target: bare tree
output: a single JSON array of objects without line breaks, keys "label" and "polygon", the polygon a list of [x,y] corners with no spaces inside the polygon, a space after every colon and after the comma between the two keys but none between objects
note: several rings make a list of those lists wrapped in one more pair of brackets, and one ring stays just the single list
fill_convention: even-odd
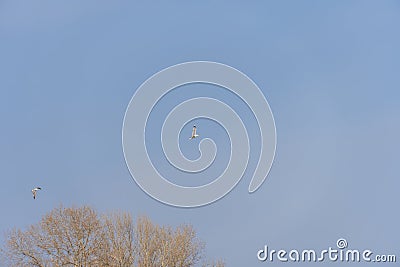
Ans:
[{"label": "bare tree", "polygon": [[114,214],[107,216],[103,216],[104,226],[103,238],[104,242],[103,245],[103,249],[101,258],[102,266],[125,267],[134,266],[136,249],[134,243],[134,226],[133,221],[130,215],[125,213],[121,214],[114,213]]},{"label": "bare tree", "polygon": [[174,230],[170,227],[162,227],[155,225],[146,217],[141,217],[137,222],[135,242],[139,252],[138,257],[138,266],[149,267],[158,266],[165,267],[169,266],[180,267],[185,267],[194,266],[200,259],[204,246],[202,242],[198,240],[192,226],[188,225],[183,225]]},{"label": "bare tree", "polygon": [[76,208],[67,208],[59,207],[43,217],[40,223],[29,227],[26,231],[16,230],[11,231],[8,236],[5,253],[7,258],[10,260],[9,265],[18,266],[98,266],[102,243],[101,234],[101,223],[95,211],[88,207]]},{"label": "bare tree", "polygon": [[[139,217],[135,225],[130,215],[126,213],[117,213],[101,216],[93,209],[89,207],[73,208],[59,207],[45,215],[39,223],[32,225],[25,230],[14,229],[8,232],[5,245],[1,252],[7,266],[59,267],[63,266],[86,267],[90,266],[128,267],[136,266],[141,267],[188,267],[198,265],[204,250],[204,244],[198,239],[194,230],[191,225],[182,225],[176,228],[168,226],[159,226],[153,223],[146,217]],[[221,261],[207,266],[221,267],[225,265]]]}]

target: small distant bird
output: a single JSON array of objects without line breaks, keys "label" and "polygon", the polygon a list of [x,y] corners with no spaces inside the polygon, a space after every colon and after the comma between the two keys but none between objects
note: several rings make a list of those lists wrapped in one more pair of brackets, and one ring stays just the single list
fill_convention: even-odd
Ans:
[{"label": "small distant bird", "polygon": [[192,132],[192,136],[189,138],[190,140],[195,138],[199,136],[200,135],[196,134],[196,125],[194,125],[193,128]]},{"label": "small distant bird", "polygon": [[41,190],[41,187],[37,187],[31,190],[31,191],[33,195],[33,198],[36,199],[36,195],[38,190]]}]

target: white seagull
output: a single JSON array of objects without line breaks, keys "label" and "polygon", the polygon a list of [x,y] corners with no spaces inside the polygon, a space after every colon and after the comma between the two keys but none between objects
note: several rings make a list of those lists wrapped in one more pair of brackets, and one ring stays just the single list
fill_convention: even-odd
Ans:
[{"label": "white seagull", "polygon": [[194,125],[193,128],[192,132],[192,136],[189,138],[190,140],[195,138],[199,136],[200,135],[196,134],[196,125]]},{"label": "white seagull", "polygon": [[35,188],[31,190],[32,194],[33,194],[33,198],[36,199],[36,195],[38,190],[41,190],[41,187],[35,187]]}]

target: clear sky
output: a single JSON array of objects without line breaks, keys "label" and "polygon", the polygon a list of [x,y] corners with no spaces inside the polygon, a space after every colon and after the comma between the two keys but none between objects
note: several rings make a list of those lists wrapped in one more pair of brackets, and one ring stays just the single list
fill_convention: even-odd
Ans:
[{"label": "clear sky", "polygon": [[[207,245],[206,254],[211,258],[224,258],[228,266],[265,266],[272,263],[257,261],[257,251],[267,245],[273,249],[324,249],[334,247],[338,238],[345,238],[353,249],[370,249],[377,253],[399,254],[400,217],[399,213],[400,105],[400,1],[162,1],[150,3],[142,1],[18,1],[0,1],[0,144],[1,210],[0,231],[35,223],[46,213],[58,205],[72,206],[90,205],[102,212],[117,210],[127,211],[135,215],[146,214],[157,223],[175,225],[185,222],[193,225]],[[150,76],[168,66],[192,60],[206,60],[224,63],[242,71],[254,80],[266,96],[274,114],[278,140],[275,162],[265,183],[253,195],[247,192],[257,153],[252,156],[248,171],[236,188],[224,198],[211,205],[193,209],[177,208],[165,205],[151,198],[136,185],[127,169],[122,152],[121,137],[123,116],[129,102],[136,89]],[[209,94],[232,104],[252,124],[252,118],[246,107],[226,91],[208,86],[195,87],[185,97]],[[208,121],[200,121],[203,133],[215,139],[221,152],[226,145],[223,129]],[[161,114],[178,103],[184,96],[177,93],[166,98],[157,111]],[[162,162],[161,148],[152,143],[151,154],[155,162]],[[215,163],[215,173],[222,170],[227,161],[222,154]],[[183,148],[189,158],[195,158],[199,152],[183,143]],[[30,191],[35,186],[43,186],[34,202]],[[177,182],[185,183],[185,178],[176,175]],[[195,177],[201,181],[208,181],[209,177]],[[310,266],[297,262],[294,266]],[[155,141],[160,133],[154,132]]]}]

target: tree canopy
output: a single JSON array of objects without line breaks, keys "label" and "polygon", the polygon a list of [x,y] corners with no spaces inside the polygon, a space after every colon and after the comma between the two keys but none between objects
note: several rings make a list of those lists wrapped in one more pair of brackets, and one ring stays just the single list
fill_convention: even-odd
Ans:
[{"label": "tree canopy", "polygon": [[2,259],[7,266],[59,267],[63,266],[90,267],[105,266],[116,267],[128,267],[132,266],[145,267],[176,267],[205,266],[225,266],[222,261],[210,263],[204,259],[204,243],[197,237],[196,233],[191,225],[181,225],[175,228],[168,226],[160,226],[155,224],[148,218],[143,216],[138,218],[135,224],[130,214],[122,212],[104,215],[98,214],[93,208],[85,206],[78,208],[65,208],[61,206],[44,215],[40,222],[30,226],[26,230],[15,229],[8,231],[6,238],[6,242],[1,250]]}]

